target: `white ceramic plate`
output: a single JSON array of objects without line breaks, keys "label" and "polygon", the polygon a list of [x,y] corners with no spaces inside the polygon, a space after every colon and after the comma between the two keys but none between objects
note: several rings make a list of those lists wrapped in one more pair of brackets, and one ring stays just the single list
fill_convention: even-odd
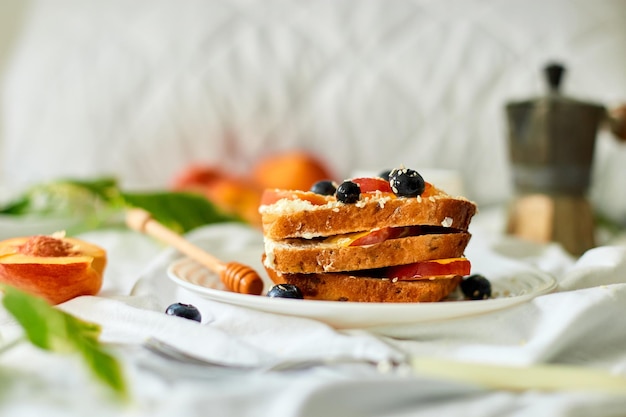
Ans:
[{"label": "white ceramic plate", "polygon": [[[484,259],[476,255],[477,260],[473,262],[473,271],[483,273],[491,280],[493,297],[487,300],[474,301],[462,300],[458,292],[448,300],[436,303],[358,303],[306,300],[281,299],[235,293],[225,289],[217,276],[191,259],[183,258],[176,261],[169,266],[168,275],[176,284],[207,299],[271,313],[303,317],[319,320],[337,328],[362,328],[419,323],[454,319],[476,314],[491,312],[525,302],[535,297],[552,291],[556,286],[556,281],[549,275],[523,264],[499,257]],[[239,262],[246,262],[245,258],[251,256],[249,264],[255,266],[259,273],[261,248],[256,241],[241,250],[236,257]],[[266,283],[265,288],[270,288],[271,284],[266,276],[261,274]],[[223,256],[233,258],[231,253]]]}]

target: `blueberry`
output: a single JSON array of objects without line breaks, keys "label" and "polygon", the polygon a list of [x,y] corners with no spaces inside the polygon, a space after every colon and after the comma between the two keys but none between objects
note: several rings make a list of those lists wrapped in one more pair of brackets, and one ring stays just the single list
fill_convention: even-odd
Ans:
[{"label": "blueberry", "polygon": [[421,175],[415,170],[404,168],[391,170],[389,181],[392,190],[397,196],[406,197],[415,197],[422,194],[425,189],[425,183]]},{"label": "blueberry", "polygon": [[181,317],[199,322],[201,322],[201,314],[198,309],[194,306],[190,304],[175,303],[168,306],[165,312],[166,314]]},{"label": "blueberry", "polygon": [[478,274],[474,274],[463,279],[460,285],[462,291],[464,295],[468,298],[472,300],[476,300],[487,299],[491,297],[491,285],[488,279],[482,275]]},{"label": "blueberry", "polygon": [[303,299],[303,295],[300,289],[296,285],[292,284],[277,284],[270,289],[267,294],[268,297],[277,298],[282,298]]},{"label": "blueberry", "polygon": [[357,202],[360,198],[360,186],[352,181],[345,181],[337,187],[336,196],[338,201],[348,204],[352,204]]},{"label": "blueberry", "polygon": [[313,184],[309,191],[323,195],[332,195],[336,193],[336,188],[333,182],[329,180],[322,180]]},{"label": "blueberry", "polygon": [[391,170],[387,170],[383,171],[377,176],[387,181],[389,181],[390,176],[391,172]]}]

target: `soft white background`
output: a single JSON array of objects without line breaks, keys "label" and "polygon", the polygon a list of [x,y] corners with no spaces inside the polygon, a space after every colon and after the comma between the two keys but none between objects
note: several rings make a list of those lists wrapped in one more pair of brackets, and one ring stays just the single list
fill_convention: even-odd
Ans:
[{"label": "soft white background", "polygon": [[[29,5],[29,0],[5,0],[0,3],[0,80],[3,80],[4,71],[8,61],[12,55],[14,44],[22,25],[23,17]],[[2,140],[4,132],[3,127],[4,113],[2,110],[2,101],[0,101],[0,167],[2,167],[3,159],[2,157],[3,153]],[[2,93],[3,83],[0,81],[0,94]]]},{"label": "soft white background", "polygon": [[[454,168],[462,172],[468,194],[483,204],[504,200],[510,191],[502,108],[505,100],[542,93],[538,69],[550,58],[562,58],[572,70],[566,80],[568,93],[610,104],[625,98],[625,1],[325,1],[258,2],[232,1],[30,1],[34,7],[8,61],[3,97],[4,144],[1,179],[12,186],[64,175],[119,174],[128,186],[163,186],[174,172],[194,159],[231,164],[238,169],[270,150],[304,144],[321,153],[343,173],[403,162],[425,167]],[[305,357],[342,353],[378,357],[402,353],[503,364],[569,364],[625,376],[625,332],[620,318],[626,314],[626,252],[623,245],[598,247],[574,261],[557,245],[535,246],[499,235],[487,209],[473,220],[468,256],[493,268],[500,262],[517,262],[552,273],[559,282],[558,291],[496,314],[465,317],[457,321],[384,329],[393,339],[359,331],[337,332],[315,321],[262,313],[197,298],[181,289],[173,290],[164,270],[178,253],[131,231],[103,230],[84,235],[85,240],[102,245],[111,257],[100,296],[75,298],[61,308],[104,326],[104,342],[135,344],[148,335],[157,336],[197,354],[251,361],[272,357]],[[486,390],[422,376],[408,379],[380,374],[370,367],[323,368],[301,373],[226,379],[176,377],[174,365],[153,373],[141,363],[143,350],[119,346],[133,395],[132,409],[120,409],[102,397],[75,358],[50,354],[23,343],[0,357],[1,415],[126,416],[216,415],[275,416],[361,415],[556,416],[622,416],[626,397],[566,391],[559,392]],[[607,208],[623,213],[624,148],[603,134],[599,147],[595,192]],[[212,252],[225,249],[239,255],[238,234],[222,224],[197,231],[192,238]],[[165,304],[177,300],[198,302],[206,321],[200,325],[162,314]],[[2,338],[20,329],[5,313],[0,318]],[[0,0],[0,16],[5,20],[5,3]]]},{"label": "soft white background", "polygon": [[[561,60],[569,69],[564,82],[567,95],[612,106],[626,99],[626,1],[538,0],[358,1],[186,1],[145,0],[133,1],[29,1],[32,8],[7,61],[2,102],[3,148],[0,180],[13,189],[38,181],[64,176],[118,175],[127,187],[162,187],[189,162],[217,163],[242,172],[259,157],[283,148],[304,147],[322,156],[341,178],[358,169],[377,171],[400,164],[418,168],[446,168],[461,171],[467,195],[482,205],[505,202],[512,194],[503,105],[508,101],[544,94],[541,68],[548,60]],[[620,183],[626,176],[626,146],[601,133],[596,154],[597,160],[592,195],[599,209],[619,220],[626,220],[626,201]]]}]

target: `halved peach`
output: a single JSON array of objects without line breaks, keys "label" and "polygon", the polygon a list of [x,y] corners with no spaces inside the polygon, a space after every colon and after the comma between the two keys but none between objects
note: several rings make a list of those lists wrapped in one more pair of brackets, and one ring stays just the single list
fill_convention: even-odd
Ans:
[{"label": "halved peach", "polygon": [[25,291],[41,297],[53,304],[58,304],[81,295],[96,295],[101,289],[104,270],[106,266],[106,251],[98,246],[75,238],[46,236],[33,236],[8,239],[0,242],[0,282],[14,286]]}]

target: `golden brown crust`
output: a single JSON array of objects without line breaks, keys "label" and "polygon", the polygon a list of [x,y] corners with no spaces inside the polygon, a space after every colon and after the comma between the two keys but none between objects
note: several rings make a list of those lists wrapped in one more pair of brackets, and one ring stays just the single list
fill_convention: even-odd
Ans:
[{"label": "golden brown crust", "polygon": [[306,299],[334,301],[369,302],[435,302],[440,301],[450,294],[461,281],[461,277],[440,278],[431,280],[403,281],[394,281],[386,279],[357,277],[347,274],[334,273],[322,274],[282,274],[270,268],[265,268],[274,283],[288,283],[298,286]]},{"label": "golden brown crust", "polygon": [[467,230],[472,217],[476,212],[476,205],[471,201],[442,194],[431,197],[419,198],[392,198],[384,200],[372,199],[362,204],[342,204],[338,207],[330,206],[312,206],[306,210],[297,210],[290,212],[282,212],[278,210],[273,210],[271,206],[266,206],[261,208],[263,231],[265,236],[274,240],[298,237],[306,237],[329,236],[386,227],[397,227],[415,225],[428,225],[439,226],[443,225],[461,230]]},{"label": "golden brown crust", "polygon": [[288,244],[281,242],[274,242],[266,240],[266,266],[282,273],[316,273],[350,271],[378,268],[395,265],[400,265],[429,260],[461,257],[470,239],[470,234],[466,232],[421,235],[387,240],[376,244],[364,246],[342,246],[302,241],[298,244]]},{"label": "golden brown crust", "polygon": [[[442,300],[457,287],[462,277],[441,277],[411,281],[395,280],[374,277],[375,273],[360,271],[430,260],[462,257],[471,235],[466,231],[477,208],[474,203],[461,197],[453,197],[432,186],[428,192],[419,197],[397,197],[391,193],[380,192],[364,193],[359,201],[353,204],[342,204],[333,197],[323,197],[298,193],[295,199],[291,196],[260,207],[265,243],[264,265],[271,279],[276,283],[289,283],[300,287],[306,299],[369,302],[432,302]],[[392,239],[366,246],[343,246],[338,239],[323,242],[317,237],[340,236],[350,233],[405,226],[436,226],[426,230],[424,234]],[[275,190],[277,195],[286,190]]]}]

